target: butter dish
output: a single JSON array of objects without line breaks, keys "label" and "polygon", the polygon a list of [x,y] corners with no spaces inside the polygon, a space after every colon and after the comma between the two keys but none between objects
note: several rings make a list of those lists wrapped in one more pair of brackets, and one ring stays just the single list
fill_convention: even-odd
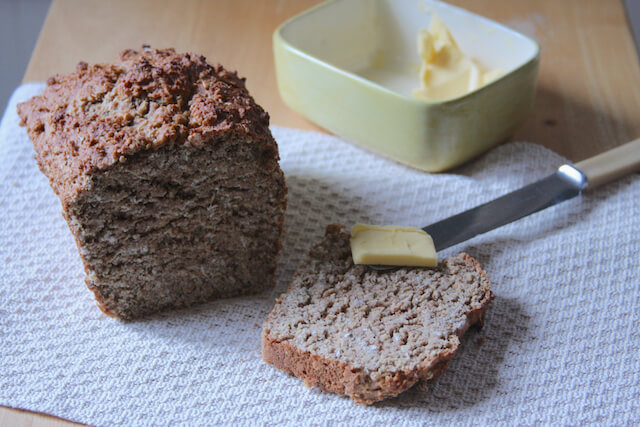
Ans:
[{"label": "butter dish", "polygon": [[[330,0],[283,23],[273,34],[274,54],[279,91],[286,104],[320,126],[364,148],[410,166],[430,172],[440,172],[456,166],[478,155],[507,138],[525,119],[532,107],[539,64],[539,47],[535,41],[496,22],[439,1],[395,0]],[[501,69],[502,75],[490,83],[461,96],[437,101],[414,98],[412,92],[418,84],[419,57],[416,47],[416,38],[420,30],[428,27],[433,14],[439,16],[449,29],[463,52],[487,67]]]}]

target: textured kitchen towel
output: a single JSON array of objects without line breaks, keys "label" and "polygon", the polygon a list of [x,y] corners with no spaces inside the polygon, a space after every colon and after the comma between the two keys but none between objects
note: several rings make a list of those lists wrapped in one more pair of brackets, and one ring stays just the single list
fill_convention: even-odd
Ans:
[{"label": "textured kitchen towel", "polygon": [[354,405],[349,399],[304,386],[302,382],[262,362],[260,351],[261,325],[311,243],[321,238],[326,224],[363,222],[424,225],[471,207],[551,173],[564,159],[543,147],[523,142],[504,145],[452,173],[433,175],[406,168],[327,135],[273,127],[289,189],[284,239],[276,289],[256,296],[219,300],[190,309],[168,312],[128,324],[102,315],[84,284],[82,267],[71,235],[60,214],[60,204],[34,162],[32,145],[16,117],[16,103],[38,93],[43,85],[26,85],[18,89],[12,98],[0,126],[0,404],[51,414],[80,422],[99,425],[301,424],[343,425],[506,424],[640,424],[640,178],[634,175],[447,250],[443,255],[466,251],[486,266],[496,296],[487,313],[483,329],[467,333],[446,374],[395,398],[369,407]]}]

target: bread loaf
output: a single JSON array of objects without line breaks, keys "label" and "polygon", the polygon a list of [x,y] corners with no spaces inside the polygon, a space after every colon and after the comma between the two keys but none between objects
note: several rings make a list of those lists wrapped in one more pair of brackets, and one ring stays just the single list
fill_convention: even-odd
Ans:
[{"label": "bread loaf", "polygon": [[465,254],[443,260],[437,268],[403,268],[388,272],[380,273],[352,262],[348,235],[340,226],[332,225],[327,228],[324,240],[312,248],[308,258],[297,271],[289,288],[278,300],[263,326],[262,349],[265,361],[304,380],[309,385],[317,385],[324,390],[350,396],[356,403],[369,404],[396,395],[408,389],[421,380],[429,380],[443,373],[459,345],[459,339],[470,326],[480,322],[492,296],[488,276],[474,259]]},{"label": "bread loaf", "polygon": [[80,63],[72,74],[50,78],[43,93],[18,106],[18,113],[34,145],[37,163],[61,201],[63,214],[75,238],[86,271],[86,284],[94,293],[100,308],[109,315],[130,319],[167,308],[183,307],[215,298],[258,292],[273,285],[286,199],[284,176],[278,164],[278,148],[268,128],[269,117],[247,92],[243,79],[219,66],[210,66],[202,56],[176,53],[173,49],[157,50],[144,45],[140,51],[126,50],[115,63],[92,65]]}]

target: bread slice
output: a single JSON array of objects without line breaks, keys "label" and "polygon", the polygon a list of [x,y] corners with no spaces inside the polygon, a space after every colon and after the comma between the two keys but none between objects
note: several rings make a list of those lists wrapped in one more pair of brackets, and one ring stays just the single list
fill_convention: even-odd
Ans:
[{"label": "bread slice", "polygon": [[109,315],[130,319],[168,308],[188,306],[215,298],[258,292],[273,286],[286,200],[286,185],[278,161],[278,148],[269,130],[269,116],[249,95],[242,78],[218,65],[209,65],[203,56],[144,46],[140,51],[126,50],[115,63],[91,65],[80,63],[74,73],[52,77],[43,93],[18,106],[18,113],[33,143],[38,164],[61,201],[63,214],[75,238],[86,272],[86,284],[95,294],[99,307]]},{"label": "bread slice", "polygon": [[317,385],[324,390],[349,396],[358,404],[370,404],[399,394],[420,381],[434,378],[444,371],[459,345],[459,339],[470,326],[480,322],[492,296],[489,279],[478,262],[465,253],[443,260],[435,269],[417,268],[403,268],[390,272],[379,273],[361,265],[354,265],[351,258],[349,236],[341,226],[329,225],[323,241],[312,248],[308,258],[301,265],[287,291],[278,300],[263,326],[262,349],[265,361],[304,380],[308,386]]}]

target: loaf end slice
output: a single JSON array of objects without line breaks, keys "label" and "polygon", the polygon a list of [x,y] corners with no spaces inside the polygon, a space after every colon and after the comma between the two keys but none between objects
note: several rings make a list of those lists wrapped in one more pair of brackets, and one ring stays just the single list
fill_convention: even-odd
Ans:
[{"label": "loaf end slice", "polygon": [[323,241],[313,247],[295,275],[289,288],[278,300],[263,326],[262,347],[264,361],[304,380],[308,386],[318,385],[323,390],[348,396],[360,404],[370,404],[399,394],[422,380],[429,380],[443,373],[458,348],[460,338],[471,325],[480,323],[492,297],[489,279],[479,263],[465,253],[441,261],[437,268],[403,268],[390,272],[380,273],[352,263],[348,235],[341,226],[329,225]]}]

